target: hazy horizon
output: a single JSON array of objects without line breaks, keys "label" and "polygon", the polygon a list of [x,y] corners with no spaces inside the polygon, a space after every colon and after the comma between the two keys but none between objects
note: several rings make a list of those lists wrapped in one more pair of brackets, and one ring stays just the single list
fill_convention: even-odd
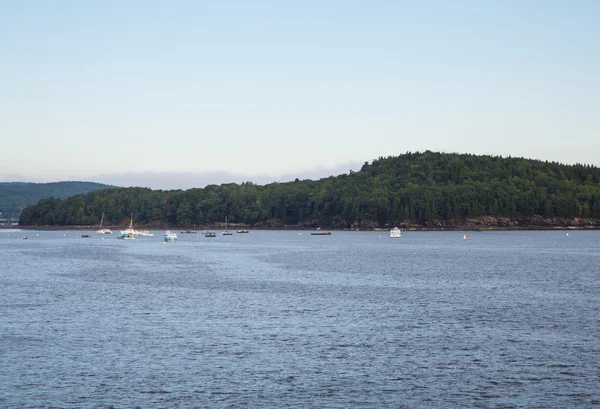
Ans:
[{"label": "hazy horizon", "polygon": [[64,180],[48,180],[44,179],[30,180],[17,175],[9,175],[5,177],[0,177],[0,182],[50,183],[57,182],[80,181],[92,182],[125,187],[146,187],[157,190],[169,190],[197,188],[202,188],[211,184],[221,185],[227,183],[237,183],[250,182],[261,185],[277,182],[286,182],[298,179],[310,179],[314,180],[349,173],[350,169],[357,172],[364,163],[359,164],[346,164],[331,168],[325,168],[304,172],[301,177],[291,174],[274,175],[260,174],[251,175],[247,174],[237,174],[223,171],[219,172],[196,173],[190,172],[134,172],[118,174],[107,174]]},{"label": "hazy horizon", "polygon": [[[24,178],[19,175],[0,175],[0,182],[50,183],[76,181],[93,182],[123,187],[145,187],[157,190],[175,190],[180,189],[185,190],[193,188],[202,188],[212,184],[219,185],[229,183],[237,183],[250,182],[260,185],[265,185],[271,183],[282,183],[292,181],[296,179],[305,180],[315,180],[343,174],[347,174],[351,171],[359,171],[365,162],[371,163],[373,159],[357,163],[349,163],[330,168],[320,168],[309,171],[304,171],[301,175],[291,174],[272,175],[264,174],[245,174],[222,171],[201,173],[187,172],[156,172],[152,171],[142,172],[129,172],[118,174],[104,174],[72,179],[58,180],[43,179],[31,180]],[[578,164],[596,166],[595,164],[578,162],[570,163],[554,161],[564,165],[574,165]],[[507,155],[501,155],[479,154],[483,155],[507,157],[511,156],[516,158],[519,156]],[[543,158],[530,158],[518,157],[525,159],[547,161]],[[466,152],[446,152],[461,154],[477,154]],[[384,156],[397,156],[402,154]]]}]

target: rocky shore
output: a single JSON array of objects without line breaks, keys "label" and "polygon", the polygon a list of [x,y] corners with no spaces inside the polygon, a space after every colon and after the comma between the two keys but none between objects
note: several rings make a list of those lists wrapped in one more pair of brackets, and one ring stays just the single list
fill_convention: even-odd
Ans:
[{"label": "rocky shore", "polygon": [[[279,220],[274,219],[252,225],[229,223],[228,227],[232,230],[241,229],[264,230],[313,230],[318,228],[332,230],[367,231],[388,230],[396,226],[404,230],[423,231],[467,230],[535,230],[576,229],[600,229],[600,220],[583,218],[546,218],[539,216],[523,218],[515,218],[484,216],[483,217],[461,218],[456,218],[449,221],[433,221],[423,224],[398,222],[394,225],[379,226],[376,221],[364,221],[352,223],[342,220],[325,221],[316,219],[300,225],[286,225]],[[200,226],[175,227],[164,225],[136,225],[136,228],[145,229],[161,229],[182,230],[186,229],[201,230],[225,230],[224,222]],[[4,228],[21,229],[52,230],[95,230],[98,226],[7,226]],[[114,230],[124,229],[128,226],[108,226]]]}]

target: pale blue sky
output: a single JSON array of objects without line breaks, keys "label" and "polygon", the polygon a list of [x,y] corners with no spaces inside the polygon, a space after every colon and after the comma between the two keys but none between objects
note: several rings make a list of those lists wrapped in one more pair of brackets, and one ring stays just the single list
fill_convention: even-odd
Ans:
[{"label": "pale blue sky", "polygon": [[[0,180],[98,180],[116,184],[123,173],[123,184],[153,185],[151,172],[173,172],[173,187],[181,187],[182,175],[207,174],[265,180],[295,175],[301,178],[342,172],[378,157],[420,150],[506,155],[600,165],[600,1],[307,1],[299,2],[269,1],[12,1],[0,0],[0,135],[4,153],[0,165]],[[161,187],[169,187],[169,175],[161,175]]]}]

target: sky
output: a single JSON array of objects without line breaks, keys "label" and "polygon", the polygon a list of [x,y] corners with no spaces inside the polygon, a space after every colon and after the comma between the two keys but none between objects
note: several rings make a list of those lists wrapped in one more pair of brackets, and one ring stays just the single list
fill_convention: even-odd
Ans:
[{"label": "sky", "polygon": [[253,181],[258,183],[329,176],[359,169],[363,163],[377,158],[424,150],[523,157],[600,166],[600,2],[595,0],[415,1],[199,1],[84,1],[0,0],[0,181],[33,181],[88,180],[126,186],[145,186],[162,189],[199,187],[211,183]]}]

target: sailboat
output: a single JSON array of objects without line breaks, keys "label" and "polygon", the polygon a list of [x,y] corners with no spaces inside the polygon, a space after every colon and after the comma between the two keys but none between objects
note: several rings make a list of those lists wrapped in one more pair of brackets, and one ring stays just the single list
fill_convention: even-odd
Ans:
[{"label": "sailboat", "polygon": [[233,232],[229,232],[227,229],[228,224],[227,217],[226,215],[225,220],[226,226],[224,227],[226,227],[225,231],[222,232],[221,235],[233,235]]},{"label": "sailboat", "polygon": [[102,214],[100,225],[100,229],[96,231],[96,233],[101,234],[112,234],[112,231],[107,228],[104,228],[103,225],[104,211]]},{"label": "sailboat", "polygon": [[135,233],[136,233],[133,228],[133,214],[132,212],[130,224],[128,228],[128,229],[120,231],[121,235],[117,238],[123,239],[127,239],[131,240],[135,239]]}]

